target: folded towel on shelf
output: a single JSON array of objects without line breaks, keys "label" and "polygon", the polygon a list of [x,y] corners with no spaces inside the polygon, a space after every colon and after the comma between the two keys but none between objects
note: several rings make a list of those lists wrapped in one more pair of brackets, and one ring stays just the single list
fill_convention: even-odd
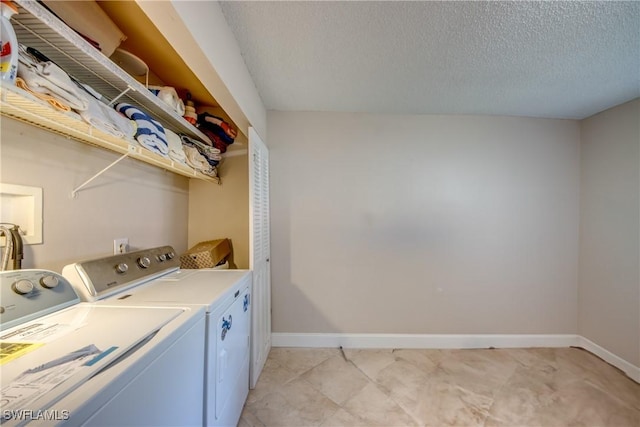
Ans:
[{"label": "folded towel on shelf", "polygon": [[204,113],[198,114],[198,122],[203,123],[210,123],[220,127],[231,140],[231,144],[237,135],[237,131],[233,128],[221,118],[213,115],[207,112],[202,112]]},{"label": "folded towel on shelf", "polygon": [[209,176],[213,177],[217,177],[217,171],[216,167],[210,165],[205,157],[200,154],[196,147],[185,144],[183,147],[186,158],[186,163],[191,167],[197,171]]},{"label": "folded towel on shelf", "polygon": [[129,139],[133,138],[136,132],[136,127],[132,121],[121,115],[112,108],[97,100],[89,95],[85,95],[88,102],[88,109],[80,112],[80,116],[89,124],[102,131],[118,138]]},{"label": "folded towel on shelf", "polygon": [[178,135],[170,130],[165,129],[165,131],[169,148],[169,152],[168,155],[172,160],[177,161],[182,163],[186,163],[186,156],[183,147],[181,139]]},{"label": "folded towel on shelf", "polygon": [[26,83],[21,77],[16,77],[16,86],[22,89],[31,94],[37,98],[42,100],[48,103],[53,107],[58,110],[62,111],[67,112],[71,111],[71,107],[59,100],[59,99],[47,94],[33,91],[29,87]]},{"label": "folded towel on shelf", "polygon": [[165,157],[168,156],[169,150],[168,144],[163,126],[157,121],[152,118],[141,110],[129,104],[123,103],[119,103],[114,107],[117,111],[122,113],[130,119],[135,121],[137,127],[136,131],[135,138],[142,146],[152,151]]},{"label": "folded towel on shelf", "polygon": [[25,82],[31,91],[46,94],[58,99],[73,109],[79,111],[85,111],[88,107],[87,101],[81,93],[78,87],[74,84],[69,75],[54,63],[50,61],[41,61],[28,52],[26,47],[20,45],[19,53],[18,74]]},{"label": "folded towel on shelf", "polygon": [[185,135],[180,135],[182,142],[183,146],[195,147],[200,153],[208,162],[213,167],[217,166],[222,159],[222,157],[219,150],[215,148],[193,139]]}]

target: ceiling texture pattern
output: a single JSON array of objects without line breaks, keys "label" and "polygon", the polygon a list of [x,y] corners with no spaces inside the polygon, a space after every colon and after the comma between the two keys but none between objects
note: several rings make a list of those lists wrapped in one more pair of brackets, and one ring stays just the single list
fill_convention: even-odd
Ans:
[{"label": "ceiling texture pattern", "polygon": [[238,42],[244,59],[267,109],[287,111],[324,111],[402,114],[479,114],[581,119],[640,96],[640,2],[447,2],[355,1],[273,2],[221,1],[224,14]]}]

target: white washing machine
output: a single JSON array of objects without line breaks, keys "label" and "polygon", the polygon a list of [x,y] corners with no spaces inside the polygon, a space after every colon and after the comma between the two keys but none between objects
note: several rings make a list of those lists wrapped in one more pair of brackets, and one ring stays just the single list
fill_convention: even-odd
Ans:
[{"label": "white washing machine", "polygon": [[208,426],[237,426],[248,391],[249,381],[251,272],[247,270],[216,270],[212,269],[182,270],[171,246],[165,246],[67,265],[62,272],[77,290],[83,300],[92,301],[101,306],[128,307],[190,306],[204,308],[206,315],[204,414],[204,423]]},{"label": "white washing machine", "polygon": [[69,282],[59,274],[43,270],[18,270],[0,273],[1,304],[0,309],[1,387],[0,396],[2,425],[125,426],[197,426],[203,423],[202,388],[205,320],[204,310],[194,307],[148,308],[104,306],[82,303]]}]

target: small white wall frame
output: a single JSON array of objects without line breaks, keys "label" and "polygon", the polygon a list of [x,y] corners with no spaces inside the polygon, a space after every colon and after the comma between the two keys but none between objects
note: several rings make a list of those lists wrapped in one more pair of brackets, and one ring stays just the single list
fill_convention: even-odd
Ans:
[{"label": "small white wall frame", "polygon": [[24,244],[32,245],[43,243],[43,192],[42,188],[19,185],[0,183],[0,222],[14,224],[19,226]]}]

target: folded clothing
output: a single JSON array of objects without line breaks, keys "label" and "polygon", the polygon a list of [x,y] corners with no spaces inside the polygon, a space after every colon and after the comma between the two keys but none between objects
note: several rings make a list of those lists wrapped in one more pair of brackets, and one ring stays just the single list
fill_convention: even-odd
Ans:
[{"label": "folded clothing", "polygon": [[[212,124],[219,127],[229,139],[232,142],[228,142],[228,144],[232,144],[237,135],[237,131],[233,128],[221,118],[206,112],[202,112],[204,113],[198,114],[198,122],[201,124]],[[227,139],[221,138],[225,141]]]},{"label": "folded clothing", "polygon": [[206,158],[201,154],[196,147],[184,144],[186,145],[183,146],[186,159],[186,163],[194,169],[208,176],[217,177],[217,168],[210,165]]},{"label": "folded clothing", "polygon": [[47,94],[33,91],[26,83],[22,77],[16,77],[16,86],[22,89],[40,99],[47,102],[53,107],[58,110],[66,112],[72,111],[70,107],[62,101],[57,98]]},{"label": "folded clothing", "polygon": [[212,147],[201,142],[193,139],[185,135],[180,135],[182,142],[183,147],[187,146],[196,148],[200,154],[204,157],[209,164],[214,167],[218,165],[222,157],[219,149]]},{"label": "folded clothing", "polygon": [[80,112],[80,116],[89,124],[102,131],[118,138],[129,139],[133,138],[136,132],[136,127],[133,122],[120,114],[110,107],[87,94],[86,96],[88,103],[88,109]]},{"label": "folded clothing", "polygon": [[135,122],[137,127],[135,135],[135,139],[144,147],[151,151],[161,155],[167,157],[169,152],[169,148],[165,133],[164,128],[160,123],[141,110],[127,103],[119,103],[114,106],[115,110],[123,114],[127,117]]},{"label": "folded clothing", "polygon": [[20,45],[19,50],[18,76],[22,78],[31,91],[49,95],[61,101],[73,109],[79,111],[84,111],[89,107],[86,99],[82,94],[77,86],[73,82],[67,73],[51,61],[42,61],[27,51],[26,46]]},{"label": "folded clothing", "polygon": [[186,163],[186,157],[180,136],[170,130],[165,129],[169,149],[168,157],[177,162]]},{"label": "folded clothing", "polygon": [[221,153],[225,153],[227,149],[227,144],[214,132],[208,128],[200,126],[199,130],[207,136],[211,140],[212,146],[219,150]]}]

